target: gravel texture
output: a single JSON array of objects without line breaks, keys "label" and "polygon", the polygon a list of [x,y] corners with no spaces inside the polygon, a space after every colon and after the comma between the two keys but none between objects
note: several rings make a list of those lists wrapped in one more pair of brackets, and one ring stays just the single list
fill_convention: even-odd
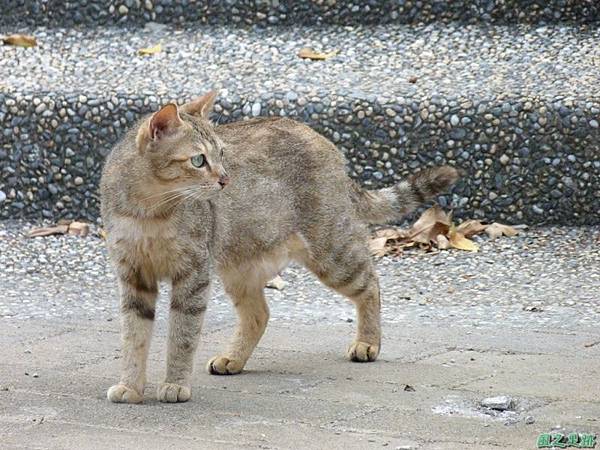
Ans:
[{"label": "gravel texture", "polygon": [[[500,320],[507,327],[553,329],[595,326],[600,319],[600,227],[567,228],[563,227],[546,227],[527,230],[522,236],[492,240],[482,237],[476,237],[481,246],[480,252],[445,251],[438,254],[428,254],[418,251],[407,251],[404,257],[385,258],[377,260],[383,296],[382,313],[384,322],[401,324],[407,322],[432,325],[449,320],[455,326],[469,329],[497,327]],[[24,222],[0,221],[0,264],[3,273],[0,285],[0,317],[10,317],[16,320],[32,318],[65,319],[118,320],[118,304],[115,278],[107,260],[104,242],[93,233],[86,237],[61,236],[27,239],[23,234],[34,225]],[[267,289],[273,323],[333,324],[354,320],[354,310],[349,302],[325,288],[309,273],[301,267],[292,265],[281,275],[287,284],[283,291]],[[217,282],[209,309],[208,319],[211,324],[232,324],[233,318],[232,307]],[[160,322],[164,325],[167,291],[164,287],[161,298]]]},{"label": "gravel texture", "polygon": [[[357,27],[241,29],[206,27],[179,30],[154,24],[125,34],[120,29],[65,30],[31,29],[41,45],[32,49],[0,47],[0,218],[29,218],[84,217],[94,221],[98,214],[97,186],[103,158],[128,126],[139,117],[171,99],[184,100],[214,87],[221,91],[214,118],[219,123],[260,115],[282,115],[305,121],[335,142],[348,158],[350,174],[368,187],[388,185],[424,166],[450,162],[466,174],[450,195],[440,199],[442,206],[456,208],[456,216],[495,219],[516,223],[598,224],[600,213],[600,97],[597,92],[600,31],[582,27],[486,27],[451,25]],[[304,45],[339,54],[322,62],[304,61],[295,55]],[[160,42],[164,48],[160,55],[137,57],[137,50]]]},{"label": "gravel texture", "polygon": [[118,1],[84,0],[67,2],[59,0],[0,0],[0,7],[4,14],[0,18],[0,24],[28,23],[38,25],[70,26],[75,25],[139,25],[151,21],[174,24],[198,23],[266,26],[280,24],[341,24],[424,23],[435,21],[485,22],[504,23],[524,22],[531,23],[553,23],[561,21],[597,22],[600,14],[600,6],[593,0],[385,0],[340,1],[336,0],[310,0],[304,1],[282,0],[235,0],[213,1],[177,0],[122,0]]}]

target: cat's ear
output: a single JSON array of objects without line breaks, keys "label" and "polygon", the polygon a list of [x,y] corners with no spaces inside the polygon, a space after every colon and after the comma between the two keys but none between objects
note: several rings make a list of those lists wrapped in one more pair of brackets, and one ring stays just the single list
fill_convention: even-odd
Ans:
[{"label": "cat's ear", "polygon": [[173,103],[169,103],[163,107],[151,117],[148,127],[149,136],[151,140],[155,141],[174,132],[179,127],[184,123],[180,118],[177,106]]},{"label": "cat's ear", "polygon": [[207,119],[209,115],[212,110],[217,96],[217,92],[215,90],[211,90],[206,94],[190,102],[185,104],[181,107],[183,112],[192,115],[199,116],[205,119]]}]

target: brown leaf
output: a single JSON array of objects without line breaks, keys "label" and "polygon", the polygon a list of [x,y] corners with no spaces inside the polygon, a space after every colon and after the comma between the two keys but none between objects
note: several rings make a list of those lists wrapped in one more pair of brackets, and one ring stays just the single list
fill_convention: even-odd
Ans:
[{"label": "brown leaf", "polygon": [[89,225],[85,223],[75,221],[71,222],[67,220],[61,220],[57,225],[48,227],[41,227],[32,229],[27,235],[29,238],[38,237],[60,234],[66,234],[84,237],[88,235],[89,231]]},{"label": "brown leaf", "polygon": [[456,231],[461,233],[468,238],[472,236],[476,235],[486,230],[486,228],[489,226],[480,222],[479,220],[466,220],[460,224],[456,227]]},{"label": "brown leaf", "polygon": [[298,56],[303,59],[320,60],[325,60],[330,58],[336,55],[338,51],[327,52],[329,53],[324,53],[318,52],[313,49],[308,47],[304,47],[298,52]]},{"label": "brown leaf", "polygon": [[382,257],[386,255],[387,253],[386,245],[388,241],[388,237],[374,237],[369,242],[369,247],[370,253],[374,256]]},{"label": "brown leaf", "polygon": [[415,76],[412,76],[408,77],[407,81],[412,84],[416,83],[418,79],[419,78]]},{"label": "brown leaf", "polygon": [[68,234],[71,235],[79,236],[84,237],[88,235],[89,233],[89,225],[86,223],[74,221],[68,227]]},{"label": "brown leaf", "polygon": [[138,50],[138,54],[141,56],[147,56],[156,54],[161,52],[162,50],[161,44],[160,43],[156,45],[151,47],[143,48]]},{"label": "brown leaf", "polygon": [[9,45],[28,48],[29,47],[35,47],[37,44],[36,38],[32,36],[28,35],[18,34],[14,34],[12,35],[6,36],[2,38],[4,45]]},{"label": "brown leaf", "polygon": [[104,229],[100,228],[98,231],[98,234],[101,239],[106,240],[107,238],[107,233]]},{"label": "brown leaf", "polygon": [[451,219],[450,215],[444,212],[438,205],[434,205],[434,206],[425,211],[421,216],[414,224],[411,228],[411,233],[406,239],[416,242],[426,244],[436,240],[436,237],[441,234],[447,234],[451,224]]},{"label": "brown leaf", "polygon": [[520,232],[513,227],[497,223],[493,223],[487,226],[485,230],[488,235],[492,240],[503,235],[511,237],[516,235]]},{"label": "brown leaf", "polygon": [[410,235],[410,231],[408,230],[396,228],[388,228],[384,229],[380,229],[375,232],[375,237],[385,237],[390,240],[395,239],[395,240],[400,239],[405,239]]},{"label": "brown leaf", "polygon": [[441,250],[445,250],[449,248],[450,247],[450,243],[448,239],[445,235],[441,234],[440,234],[436,237],[436,241],[437,247]]},{"label": "brown leaf", "polygon": [[58,225],[50,227],[41,227],[35,228],[29,231],[27,237],[31,238],[36,237],[40,237],[58,234],[66,234],[68,231],[68,225]]},{"label": "brown leaf", "polygon": [[449,242],[451,247],[467,251],[476,252],[479,250],[478,245],[473,242],[465,237],[462,233],[458,232],[454,226],[450,228],[449,237]]}]

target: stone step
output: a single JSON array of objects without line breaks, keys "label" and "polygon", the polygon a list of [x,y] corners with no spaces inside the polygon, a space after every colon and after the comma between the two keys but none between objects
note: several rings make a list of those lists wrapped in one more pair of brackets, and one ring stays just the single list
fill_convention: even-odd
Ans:
[{"label": "stone step", "polygon": [[224,1],[166,0],[85,0],[73,1],[51,0],[0,0],[0,25],[22,25],[71,27],[75,25],[141,25],[150,21],[172,24],[227,24],[268,26],[273,25],[308,25],[329,24],[346,25],[369,24],[410,24],[459,21],[469,23],[483,22],[490,23],[553,23],[562,22],[595,23],[600,19],[600,4],[595,0],[438,0],[364,0],[356,1],[316,0],[306,1],[284,0],[228,0]]},{"label": "stone step", "polygon": [[[259,115],[282,115],[306,122],[335,142],[348,158],[350,175],[369,187],[387,186],[424,166],[447,163],[461,168],[465,175],[450,195],[440,198],[443,206],[455,209],[455,216],[520,223],[592,224],[600,222],[600,100],[597,83],[600,32],[583,27],[487,26],[429,24],[425,26],[403,26],[258,29],[195,27],[182,30],[157,26],[125,32],[117,28],[78,30],[28,29],[40,42],[36,48],[0,47],[0,218],[79,217],[94,219],[98,214],[97,187],[103,158],[125,130],[141,116],[173,98],[182,101],[212,88],[221,90],[213,120],[222,123]],[[296,54],[304,45],[338,53],[326,61],[301,60]],[[162,52],[152,56],[137,56],[137,49],[162,43]]]}]

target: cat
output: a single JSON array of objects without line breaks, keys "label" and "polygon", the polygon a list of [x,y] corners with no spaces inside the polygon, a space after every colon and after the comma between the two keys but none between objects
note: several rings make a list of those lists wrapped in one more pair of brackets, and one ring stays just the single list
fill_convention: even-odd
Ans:
[{"label": "cat", "polygon": [[213,91],[180,107],[171,103],[141,120],[114,148],[106,160],[101,179],[101,214],[107,233],[108,253],[118,276],[121,309],[122,371],[120,382],[109,389],[106,395],[111,402],[139,403],[143,400],[147,359],[160,280],[171,282],[166,378],[156,392],[159,402],[183,402],[190,399],[193,360],[207,306],[213,271],[219,276],[238,313],[238,325],[226,351],[208,361],[207,370],[213,375],[230,375],[240,373],[265,330],[270,313],[263,292],[265,285],[293,259],[309,269],[327,286],[349,298],[357,309],[357,334],[347,351],[348,359],[358,362],[375,361],[381,348],[379,283],[367,245],[368,224],[395,221],[452,185],[459,178],[455,168],[444,166],[422,170],[392,187],[370,191],[361,189],[346,173],[344,156],[330,141],[304,124],[285,118],[258,118],[214,127],[208,119],[217,94]]}]

